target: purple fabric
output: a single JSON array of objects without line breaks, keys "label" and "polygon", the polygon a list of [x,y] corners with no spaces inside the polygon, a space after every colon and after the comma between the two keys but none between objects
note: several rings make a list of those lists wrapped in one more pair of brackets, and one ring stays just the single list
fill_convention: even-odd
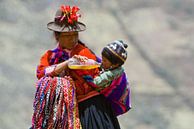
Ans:
[{"label": "purple fabric", "polygon": [[112,84],[101,91],[101,94],[103,94],[111,104],[115,113],[117,116],[122,114],[126,112],[130,109],[131,109],[131,104],[130,93],[130,89],[129,84],[127,80],[127,78],[125,73],[123,73],[120,77],[112,82]]},{"label": "purple fabric", "polygon": [[55,64],[57,64],[69,59],[69,57],[68,53],[64,51],[58,46],[58,47],[51,51],[54,53],[52,55],[49,63],[52,65]]}]

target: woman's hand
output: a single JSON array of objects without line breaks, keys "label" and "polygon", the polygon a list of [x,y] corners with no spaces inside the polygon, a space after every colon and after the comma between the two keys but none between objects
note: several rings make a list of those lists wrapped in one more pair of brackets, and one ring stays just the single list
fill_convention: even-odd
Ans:
[{"label": "woman's hand", "polygon": [[72,58],[77,60],[78,62],[83,63],[87,62],[88,60],[88,58],[84,56],[78,55],[74,55]]},{"label": "woman's hand", "polygon": [[67,69],[69,61],[71,60],[69,59],[65,61],[56,65],[54,72],[54,73],[58,75],[66,69]]}]

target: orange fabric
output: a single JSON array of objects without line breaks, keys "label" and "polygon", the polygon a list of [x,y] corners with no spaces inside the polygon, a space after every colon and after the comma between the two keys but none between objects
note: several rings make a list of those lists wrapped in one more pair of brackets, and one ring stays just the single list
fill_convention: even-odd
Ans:
[{"label": "orange fabric", "polygon": [[53,51],[49,50],[41,57],[40,62],[40,63],[37,68],[36,74],[38,79],[39,79],[44,76],[45,72],[44,71],[46,67],[50,66],[49,61],[51,54],[52,56],[52,52]]},{"label": "orange fabric", "polygon": [[[76,91],[78,102],[80,102],[86,99],[94,96],[99,94],[99,92],[98,92],[91,87],[82,77],[75,73],[78,72],[83,71],[81,70],[72,70],[71,69],[70,74],[73,79],[75,83]],[[95,74],[99,73],[99,70],[98,69],[94,69],[92,70],[88,70],[88,72],[92,75],[97,75]]]},{"label": "orange fabric", "polygon": [[[86,99],[94,96],[99,94],[98,92],[93,89],[83,80],[82,81],[82,77],[74,76],[76,75],[71,73],[73,72],[70,72],[70,77],[71,75],[75,83],[76,87],[76,92],[78,100],[78,102],[82,101]],[[40,62],[40,63],[37,68],[37,78],[39,79],[44,76],[45,76],[45,68],[49,66],[53,65],[55,64],[49,64],[50,58],[51,60],[52,52],[53,51],[49,50],[41,57]],[[96,60],[96,56],[85,46],[81,44],[78,44],[71,52],[71,57],[75,55],[78,55],[85,56],[90,59]],[[97,69],[92,72],[97,73],[98,73],[98,69]]]},{"label": "orange fabric", "polygon": [[71,57],[74,55],[78,55],[85,56],[90,59],[96,60],[96,58],[95,54],[92,53],[87,47],[82,45],[83,44],[78,44],[73,50],[71,53]]}]

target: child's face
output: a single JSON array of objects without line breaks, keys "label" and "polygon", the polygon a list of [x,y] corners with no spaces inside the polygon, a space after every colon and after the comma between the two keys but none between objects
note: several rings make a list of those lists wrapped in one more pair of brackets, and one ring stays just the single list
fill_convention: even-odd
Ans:
[{"label": "child's face", "polygon": [[106,57],[102,56],[102,64],[101,64],[104,69],[113,69],[119,66],[119,64],[112,64]]},{"label": "child's face", "polygon": [[103,56],[102,57],[102,67],[105,69],[109,69],[110,68],[112,64],[108,59]]},{"label": "child's face", "polygon": [[118,66],[117,64],[115,65],[111,63],[108,59],[103,56],[102,57],[102,67],[105,69],[109,69],[114,68]]}]

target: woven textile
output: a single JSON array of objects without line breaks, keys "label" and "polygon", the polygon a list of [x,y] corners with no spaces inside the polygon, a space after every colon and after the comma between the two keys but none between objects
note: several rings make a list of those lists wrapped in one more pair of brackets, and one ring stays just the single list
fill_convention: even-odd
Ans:
[{"label": "woven textile", "polygon": [[131,97],[129,84],[127,80],[126,75],[124,72],[120,77],[114,80],[111,84],[111,85],[100,91],[100,93],[104,95],[109,101],[111,104],[114,111],[117,116],[125,113],[130,109],[131,109],[131,100],[130,96]]},{"label": "woven textile", "polygon": [[35,95],[33,107],[34,107],[34,112],[32,118],[32,129],[81,129],[81,124],[80,124],[78,108],[76,97],[74,81],[69,77],[66,76],[62,78],[60,77],[44,77],[39,80],[36,84],[36,88],[37,88]]},{"label": "woven textile", "polygon": [[[98,86],[91,81],[91,78],[94,78],[94,75],[91,70],[75,70],[75,71],[79,76],[84,78],[90,86],[91,86],[100,92],[100,94],[103,94],[108,101],[109,101],[112,106],[114,112],[116,116],[120,115],[125,113],[131,109],[131,99],[130,88],[129,84],[127,80],[127,76],[126,76],[125,72],[120,76],[114,80],[112,80],[111,84],[108,86],[104,88]],[[90,75],[90,79],[89,77]]]}]

